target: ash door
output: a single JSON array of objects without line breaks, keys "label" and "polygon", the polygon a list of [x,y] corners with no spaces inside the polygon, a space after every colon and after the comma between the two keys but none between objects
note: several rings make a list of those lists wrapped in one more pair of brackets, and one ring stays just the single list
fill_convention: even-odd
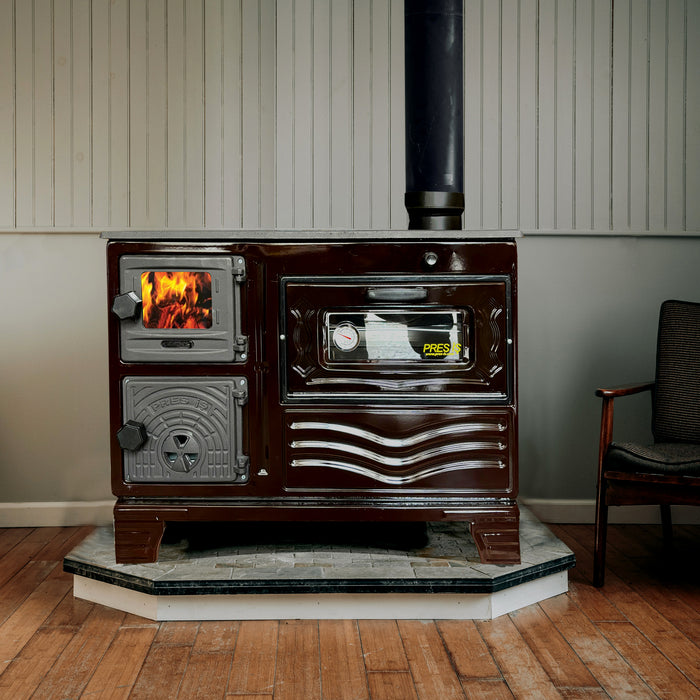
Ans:
[{"label": "ash door", "polygon": [[117,435],[123,451],[123,474],[125,483],[244,483],[248,481],[249,461],[243,447],[243,412],[248,396],[247,380],[242,377],[223,378],[215,377],[126,377],[122,383],[123,407],[123,424]]}]

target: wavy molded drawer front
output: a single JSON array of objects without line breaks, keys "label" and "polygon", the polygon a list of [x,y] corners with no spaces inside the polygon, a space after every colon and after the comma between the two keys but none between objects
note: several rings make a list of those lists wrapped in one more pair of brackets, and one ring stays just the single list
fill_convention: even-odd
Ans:
[{"label": "wavy molded drawer front", "polygon": [[424,493],[431,490],[442,492],[507,495],[513,490],[514,432],[514,415],[511,409],[450,411],[421,409],[421,411],[377,410],[318,411],[314,410],[285,411],[286,485],[288,489],[317,490],[383,490]]}]

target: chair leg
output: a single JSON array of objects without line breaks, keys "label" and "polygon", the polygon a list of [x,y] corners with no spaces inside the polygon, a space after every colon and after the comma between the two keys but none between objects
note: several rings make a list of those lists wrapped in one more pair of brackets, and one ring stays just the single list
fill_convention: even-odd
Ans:
[{"label": "chair leg", "polygon": [[672,546],[673,542],[673,537],[671,513],[671,509],[669,504],[661,504],[660,506],[664,546],[668,548]]},{"label": "chair leg", "polygon": [[604,583],[607,530],[608,511],[608,507],[605,501],[605,482],[600,484],[597,497],[595,530],[594,553],[594,569],[593,582],[595,587],[602,587]]}]

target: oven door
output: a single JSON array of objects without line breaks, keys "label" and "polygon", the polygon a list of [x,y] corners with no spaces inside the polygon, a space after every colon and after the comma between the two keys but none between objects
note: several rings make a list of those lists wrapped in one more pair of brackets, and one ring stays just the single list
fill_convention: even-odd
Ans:
[{"label": "oven door", "polygon": [[283,388],[283,401],[287,403],[328,402],[403,402],[409,399],[432,402],[508,403],[513,393],[513,357],[510,278],[506,276],[443,275],[430,277],[376,275],[357,277],[284,277],[281,287],[282,321],[281,347]]},{"label": "oven door", "polygon": [[247,354],[247,339],[241,334],[241,311],[240,286],[245,280],[245,260],[238,257],[152,256],[123,256],[120,260],[120,294],[113,299],[112,310],[120,319],[120,353],[124,362],[222,362],[245,361]]}]

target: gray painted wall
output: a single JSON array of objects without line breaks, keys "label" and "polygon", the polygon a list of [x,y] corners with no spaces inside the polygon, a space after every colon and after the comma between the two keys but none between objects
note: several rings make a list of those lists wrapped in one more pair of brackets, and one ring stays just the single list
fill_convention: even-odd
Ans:
[{"label": "gray painted wall", "polygon": [[[521,494],[532,498],[567,499],[594,498],[595,490],[598,438],[600,426],[600,400],[593,395],[596,388],[653,379],[658,309],[664,299],[673,298],[700,301],[700,238],[673,239],[642,237],[605,237],[536,236],[524,238],[519,244],[520,452]],[[651,439],[648,394],[616,401],[615,439]]]},{"label": "gray painted wall", "polygon": [[[658,305],[664,298],[700,299],[700,238],[527,236],[519,241],[519,357],[521,493],[537,499],[584,499],[593,497],[600,404],[593,394],[596,387],[652,378]],[[0,341],[0,473],[3,502],[104,500],[109,498],[106,330],[107,299],[104,289],[104,242],[95,235],[0,235],[0,298],[13,302],[6,306]],[[648,399],[631,397],[618,404],[617,423],[622,439],[649,436]]]}]

